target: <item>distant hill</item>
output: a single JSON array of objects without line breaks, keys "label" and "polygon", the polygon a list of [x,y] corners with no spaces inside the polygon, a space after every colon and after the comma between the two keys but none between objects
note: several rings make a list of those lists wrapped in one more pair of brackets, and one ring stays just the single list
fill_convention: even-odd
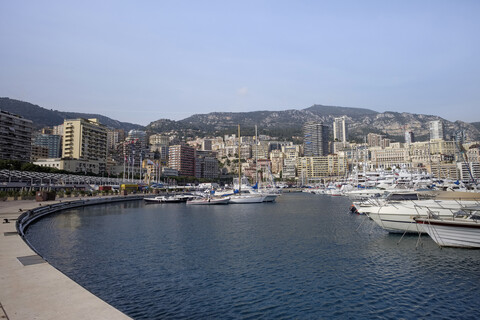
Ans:
[{"label": "distant hill", "polygon": [[218,135],[229,133],[236,133],[237,125],[241,125],[242,134],[252,135],[254,126],[257,125],[259,134],[267,134],[281,138],[289,138],[293,136],[301,136],[302,125],[308,121],[318,121],[332,127],[334,118],[346,115],[350,140],[363,141],[365,136],[370,132],[383,134],[399,142],[403,142],[405,130],[413,131],[418,141],[429,139],[429,121],[442,119],[445,125],[446,133],[450,134],[459,129],[466,130],[470,138],[476,140],[480,139],[480,127],[460,121],[452,122],[443,119],[437,116],[406,113],[390,112],[380,113],[372,110],[360,108],[349,108],[333,106],[314,105],[308,108],[301,110],[269,111],[239,112],[215,112],[207,114],[197,114],[179,121],[161,119],[150,123],[146,129],[155,132],[165,132],[173,129],[182,131],[187,135],[197,135],[201,136]]},{"label": "distant hill", "polygon": [[293,136],[302,136],[302,125],[307,121],[313,120],[328,123],[333,122],[333,118],[344,115],[355,117],[378,114],[378,112],[366,109],[337,107],[317,105],[301,110],[269,111],[237,112],[215,112],[207,114],[196,114],[180,121],[174,121],[162,119],[153,122],[148,125],[147,129],[154,132],[165,132],[173,129],[183,131],[185,135],[220,135],[228,133],[236,133],[238,124],[240,124],[242,134],[249,135],[253,135],[255,125],[257,125],[259,134],[266,134],[284,139],[289,139]]},{"label": "distant hill", "polygon": [[6,98],[0,98],[0,109],[23,117],[27,119],[32,120],[35,128],[38,129],[45,127],[55,126],[63,123],[65,119],[88,118],[98,118],[100,122],[108,127],[119,129],[123,129],[127,131],[134,129],[143,129],[143,126],[139,125],[115,120],[102,115],[70,112],[66,112],[50,109],[51,110],[30,103],[18,100]]},{"label": "distant hill", "polygon": [[310,112],[319,116],[327,116],[340,117],[345,115],[348,116],[353,117],[370,115],[374,116],[380,113],[369,109],[359,108],[352,108],[335,106],[314,105],[310,107],[303,110],[309,112]]},{"label": "distant hill", "polygon": [[347,119],[349,134],[349,140],[362,142],[369,132],[383,134],[396,141],[403,142],[405,130],[413,131],[417,141],[427,140],[429,136],[429,121],[443,119],[447,135],[451,135],[455,130],[464,129],[471,140],[480,140],[480,122],[470,123],[459,121],[451,122],[434,115],[428,115],[392,112],[387,111],[382,113],[363,108],[350,108],[335,106],[314,105],[302,110],[237,112],[214,112],[206,114],[196,114],[182,120],[177,121],[166,119],[161,119],[151,122],[146,128],[140,125],[118,121],[99,114],[89,114],[49,110],[27,102],[6,98],[0,98],[0,109],[22,116],[33,121],[36,128],[61,124],[64,119],[80,118],[98,118],[100,122],[108,127],[128,130],[135,129],[146,130],[152,133],[176,132],[184,136],[218,136],[237,132],[237,125],[241,124],[241,135],[254,135],[254,125],[258,125],[258,133],[289,140],[293,138],[297,141],[301,140],[303,124],[308,121],[318,121],[332,127],[334,118],[343,116]]}]

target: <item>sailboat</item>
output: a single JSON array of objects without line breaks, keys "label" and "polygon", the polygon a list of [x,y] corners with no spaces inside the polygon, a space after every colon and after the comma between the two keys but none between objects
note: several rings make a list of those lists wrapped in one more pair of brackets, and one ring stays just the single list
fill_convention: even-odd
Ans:
[{"label": "sailboat", "polygon": [[240,178],[242,179],[238,178],[234,179],[234,187],[235,193],[229,197],[231,198],[230,203],[255,203],[266,202],[265,200],[267,196],[256,191],[253,187],[248,184],[248,179],[245,177]]},{"label": "sailboat", "polygon": [[244,194],[239,194],[231,196],[230,199],[230,203],[232,204],[236,204],[255,203],[260,203],[264,202],[264,198],[266,197],[260,194],[250,194],[242,193]]},{"label": "sailboat", "polygon": [[242,180],[241,165],[240,156],[241,152],[240,137],[240,125],[238,125],[238,187],[238,191],[234,195],[230,196],[230,202],[228,202],[232,204],[253,203],[259,203],[264,202],[265,196],[256,192],[249,188],[244,188],[242,191]]},{"label": "sailboat", "polygon": [[229,197],[206,197],[204,198],[200,198],[189,200],[185,203],[188,205],[211,205],[228,204],[230,199]]},{"label": "sailboat", "polygon": [[[279,194],[277,190],[275,189],[270,189],[272,188],[267,189],[266,187],[261,188],[259,185],[258,172],[258,140],[257,127],[255,124],[255,147],[256,145],[255,156],[256,182],[255,186],[251,187],[254,190],[258,193],[259,193],[265,196],[263,202],[274,202],[278,196]],[[273,186],[275,185],[272,173],[271,173],[269,165],[268,166],[268,172]]]}]

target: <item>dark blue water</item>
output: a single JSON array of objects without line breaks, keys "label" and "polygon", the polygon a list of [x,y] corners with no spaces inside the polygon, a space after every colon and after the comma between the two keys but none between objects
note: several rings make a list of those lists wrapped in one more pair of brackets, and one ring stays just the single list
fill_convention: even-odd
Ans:
[{"label": "dark blue water", "polygon": [[274,318],[316,319],[320,318],[383,319],[451,318],[460,319],[474,319],[480,317],[480,308],[477,301],[480,294],[480,250],[441,249],[425,235],[421,240],[422,245],[415,249],[418,236],[405,237],[397,246],[400,235],[391,235],[378,228],[368,218],[347,213],[350,203],[347,198],[302,194],[283,194],[276,203],[217,206],[187,206],[183,204],[160,204],[146,205],[142,202],[98,206],[72,210],[42,219],[28,229],[27,238],[50,263],[93,293],[135,319]]}]

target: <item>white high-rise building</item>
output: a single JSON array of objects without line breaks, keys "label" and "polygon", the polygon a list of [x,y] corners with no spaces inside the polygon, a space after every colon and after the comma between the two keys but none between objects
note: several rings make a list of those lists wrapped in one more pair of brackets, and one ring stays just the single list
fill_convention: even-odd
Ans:
[{"label": "white high-rise building", "polygon": [[414,142],[415,142],[414,135],[415,134],[411,131],[405,131],[405,142],[406,144],[410,144]]},{"label": "white high-rise building", "polygon": [[429,125],[430,127],[430,140],[435,140],[439,139],[443,140],[445,139],[444,130],[444,126],[442,120],[433,120],[435,121],[430,121]]},{"label": "white high-rise building", "polygon": [[344,142],[342,143],[346,144],[348,134],[346,122],[346,116],[341,116],[343,117],[335,118],[334,121],[333,125],[334,141]]}]

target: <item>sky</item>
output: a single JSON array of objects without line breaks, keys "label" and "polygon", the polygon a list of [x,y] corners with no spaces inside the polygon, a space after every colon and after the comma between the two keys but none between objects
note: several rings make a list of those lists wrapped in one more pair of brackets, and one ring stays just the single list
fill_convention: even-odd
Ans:
[{"label": "sky", "polygon": [[480,122],[480,0],[330,1],[312,0],[173,1],[48,1],[0,0],[0,96],[26,101],[48,109],[101,114],[117,120],[145,125],[161,118],[179,120],[198,113],[301,109],[317,104],[370,109],[380,112],[390,111],[434,115],[453,121]]}]

